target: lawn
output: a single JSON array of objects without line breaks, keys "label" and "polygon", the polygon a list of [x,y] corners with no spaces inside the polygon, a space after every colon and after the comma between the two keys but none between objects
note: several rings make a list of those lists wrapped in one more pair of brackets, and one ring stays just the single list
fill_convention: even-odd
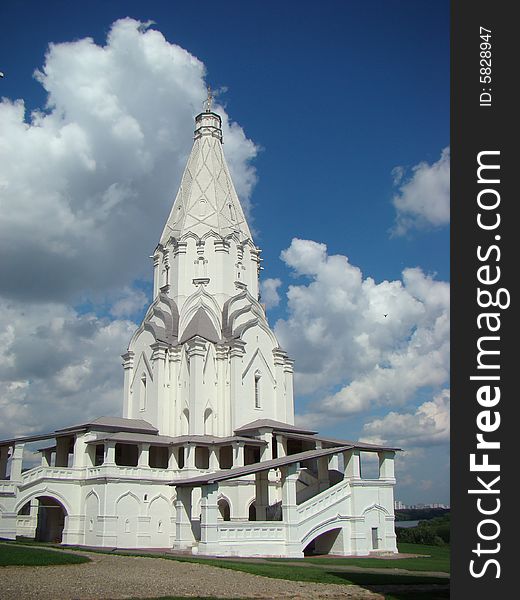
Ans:
[{"label": "lawn", "polygon": [[[307,557],[303,560],[307,563],[346,566],[357,566],[367,568],[384,568],[393,569],[398,568],[413,571],[429,571],[450,573],[450,546],[432,546],[402,543],[398,546],[400,552],[410,554],[422,554],[427,556],[416,558],[388,559],[378,558],[342,558],[316,557]],[[269,559],[276,562],[285,562],[292,559]]]},{"label": "lawn", "polygon": [[4,544],[0,543],[0,566],[41,566],[71,564],[76,564],[90,562],[88,558],[80,555],[58,551],[50,550],[38,547],[33,547],[17,545],[12,543],[8,544]]},{"label": "lawn", "polygon": [[320,566],[300,566],[284,564],[284,561],[278,562],[261,563],[250,561],[239,562],[222,559],[214,559],[183,557],[170,557],[175,560],[204,564],[216,567],[240,571],[261,576],[295,581],[320,583],[368,585],[382,585],[393,584],[398,585],[447,584],[449,579],[431,576],[409,575],[396,574],[392,573],[384,574],[365,572],[344,572]]}]

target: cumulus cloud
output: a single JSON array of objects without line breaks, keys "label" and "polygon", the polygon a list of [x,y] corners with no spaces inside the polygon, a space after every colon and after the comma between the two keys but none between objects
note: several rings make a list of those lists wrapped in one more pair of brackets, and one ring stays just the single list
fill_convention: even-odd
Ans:
[{"label": "cumulus cloud", "polygon": [[450,389],[444,389],[430,400],[420,405],[413,413],[391,412],[382,418],[370,421],[364,425],[364,435],[368,436],[367,441],[384,444],[388,443],[406,446],[430,446],[448,442],[450,431]]},{"label": "cumulus cloud", "polygon": [[413,228],[422,229],[429,227],[438,227],[449,224],[450,218],[450,148],[443,149],[439,160],[431,165],[425,162],[415,165],[411,170],[411,176],[407,177],[407,171],[402,167],[396,167],[393,171],[394,184],[399,187],[392,200],[397,213],[395,223],[391,233],[397,236],[403,235]]},{"label": "cumulus cloud", "polygon": [[[42,67],[35,75],[48,94],[46,108],[27,116],[23,100],[3,99],[0,105],[0,272],[0,294],[6,297],[59,302],[123,287],[137,277],[151,273],[147,258],[154,249],[173,200],[192,141],[193,116],[202,110],[202,102],[206,96],[204,63],[179,46],[168,42],[160,32],[149,28],[149,24],[127,18],[114,22],[103,47],[88,38],[69,43],[51,44]],[[255,171],[250,162],[258,150],[238,124],[231,122],[223,107],[216,104],[215,109],[222,117],[226,153],[237,190],[247,212],[249,205],[249,196],[256,180]]]},{"label": "cumulus cloud", "polygon": [[277,307],[280,301],[280,297],[277,289],[281,286],[282,282],[279,278],[270,278],[264,280],[260,282],[260,286],[261,296],[263,302],[267,309]]},{"label": "cumulus cloud", "polygon": [[449,361],[449,287],[446,282],[438,281],[418,268],[404,269],[401,280],[377,282],[366,276],[343,255],[328,255],[326,246],[310,240],[293,239],[290,247],[282,252],[282,259],[297,275],[305,278],[304,283],[288,286],[288,318],[277,321],[275,331],[282,345],[295,360],[295,381],[297,394],[312,395],[322,401],[313,402],[313,413],[339,416],[362,412],[377,406],[400,406],[410,400],[420,388],[443,386],[448,379]]},{"label": "cumulus cloud", "polygon": [[130,321],[101,319],[92,315],[80,315],[70,307],[55,303],[26,304],[22,310],[17,303],[0,299],[0,415],[0,437],[48,431],[89,418],[105,414],[120,415],[122,407],[122,387],[123,377],[120,354],[125,350],[136,325]]},{"label": "cumulus cloud", "polygon": [[116,318],[127,317],[131,317],[143,309],[150,301],[147,295],[140,289],[132,288],[127,286],[123,290],[121,295],[112,305],[110,309],[110,314]]}]

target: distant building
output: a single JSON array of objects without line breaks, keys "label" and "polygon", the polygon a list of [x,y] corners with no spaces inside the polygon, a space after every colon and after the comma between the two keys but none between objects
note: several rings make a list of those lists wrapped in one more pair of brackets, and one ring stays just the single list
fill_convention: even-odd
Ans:
[{"label": "distant building", "polygon": [[[394,448],[330,439],[294,425],[293,362],[280,347],[259,301],[258,278],[261,259],[239,201],[223,154],[221,119],[209,108],[196,117],[193,147],[176,198],[153,257],[154,275],[153,301],[123,356],[124,380],[123,417],[102,417],[44,434],[0,441],[0,537],[11,538],[20,535],[70,544],[105,547],[190,549],[200,554],[302,556],[305,549],[347,555],[364,555],[374,551],[397,551],[394,524]],[[24,471],[22,465],[24,443],[48,439],[53,441],[41,448],[41,465]],[[360,455],[367,452],[379,455],[379,478],[363,479],[360,474]]]}]

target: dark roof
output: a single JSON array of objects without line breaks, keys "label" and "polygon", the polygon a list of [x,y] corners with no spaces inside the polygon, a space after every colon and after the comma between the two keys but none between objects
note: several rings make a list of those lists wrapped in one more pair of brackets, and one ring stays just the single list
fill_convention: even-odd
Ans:
[{"label": "dark roof", "polygon": [[301,428],[291,424],[285,423],[270,419],[259,419],[235,429],[235,433],[251,432],[256,431],[262,428],[269,428],[278,431],[296,432],[298,433],[312,435],[318,432],[309,430]]},{"label": "dark roof", "polygon": [[127,431],[149,433],[158,433],[158,429],[148,422],[141,419],[130,419],[118,417],[111,417],[103,416],[95,419],[95,420],[79,424],[56,430],[55,434],[62,434],[75,432],[81,430],[116,431]]},{"label": "dark roof", "polygon": [[189,478],[176,480],[168,484],[179,487],[183,487],[187,486],[194,487],[226,480],[272,469],[306,460],[313,459],[334,454],[352,449],[352,446],[342,446],[329,449],[312,450],[283,457],[251,464],[244,466]]},{"label": "dark roof", "polygon": [[363,442],[331,438],[315,435],[308,435],[295,432],[281,432],[289,439],[296,439],[313,442],[320,442],[329,446],[330,447],[347,445],[351,445],[357,449],[369,451],[398,451],[402,450],[401,448],[384,446],[364,443]]},{"label": "dark roof", "polygon": [[205,310],[201,307],[199,307],[187,326],[184,331],[180,340],[180,344],[196,336],[199,336],[211,342],[218,342],[221,336],[219,334]]}]

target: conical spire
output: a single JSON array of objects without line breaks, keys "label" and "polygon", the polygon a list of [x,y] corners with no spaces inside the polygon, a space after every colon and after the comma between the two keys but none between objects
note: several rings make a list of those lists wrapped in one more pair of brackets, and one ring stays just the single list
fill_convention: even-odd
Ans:
[{"label": "conical spire", "polygon": [[189,232],[201,237],[210,230],[224,237],[236,232],[242,238],[251,238],[251,234],[231,178],[222,147],[222,138],[221,119],[219,115],[211,111],[211,95],[209,92],[205,111],[196,116],[195,120],[194,143],[182,178],[180,187],[160,240],[161,245],[165,245],[172,236],[177,239]]}]

